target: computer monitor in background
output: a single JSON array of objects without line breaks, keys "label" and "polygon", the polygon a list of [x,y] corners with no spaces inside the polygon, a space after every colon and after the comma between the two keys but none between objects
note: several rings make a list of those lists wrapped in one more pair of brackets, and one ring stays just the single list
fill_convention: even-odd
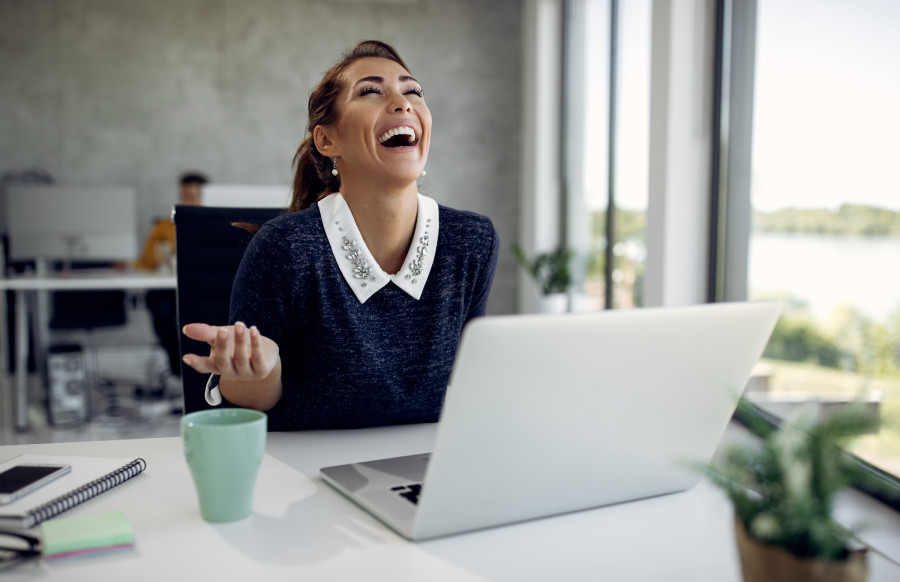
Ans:
[{"label": "computer monitor in background", "polygon": [[287,185],[247,185],[225,184],[207,184],[203,187],[202,202],[203,206],[220,207],[284,208],[289,207],[291,196],[291,188]]},{"label": "computer monitor in background", "polygon": [[138,254],[136,222],[136,191],[129,187],[70,186],[63,185],[17,185],[8,187],[5,210],[7,217],[10,260],[43,262],[57,260],[70,261],[132,261]]}]

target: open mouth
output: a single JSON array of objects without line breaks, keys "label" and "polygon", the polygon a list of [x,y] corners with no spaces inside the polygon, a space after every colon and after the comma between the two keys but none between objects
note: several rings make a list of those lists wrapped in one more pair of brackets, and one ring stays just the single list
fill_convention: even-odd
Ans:
[{"label": "open mouth", "polygon": [[391,128],[378,137],[379,144],[389,148],[395,148],[409,146],[413,146],[418,143],[418,139],[413,128],[406,126]]}]

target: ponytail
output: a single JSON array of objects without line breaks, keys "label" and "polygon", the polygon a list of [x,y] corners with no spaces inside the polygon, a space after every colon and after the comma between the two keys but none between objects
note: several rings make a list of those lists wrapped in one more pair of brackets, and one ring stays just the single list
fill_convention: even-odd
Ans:
[{"label": "ponytail", "polygon": [[340,187],[340,179],[331,173],[331,160],[319,153],[313,141],[312,136],[307,136],[299,147],[293,159],[293,164],[295,171],[292,188],[292,200],[287,212],[295,212],[306,208],[331,193],[339,191]]},{"label": "ponytail", "polygon": [[[302,142],[293,158],[293,165],[295,172],[292,187],[292,196],[290,204],[286,212],[293,213],[304,209],[331,193],[339,191],[340,183],[339,178],[331,174],[330,160],[317,151],[311,136],[307,136]],[[256,234],[261,229],[261,225],[245,222],[232,222],[232,226],[244,229],[252,234]]]}]

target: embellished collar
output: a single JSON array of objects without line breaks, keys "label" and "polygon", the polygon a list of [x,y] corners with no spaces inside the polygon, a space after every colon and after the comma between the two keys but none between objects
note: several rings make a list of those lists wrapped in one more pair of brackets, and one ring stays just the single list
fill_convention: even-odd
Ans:
[{"label": "embellished collar", "polygon": [[419,194],[416,224],[412,243],[400,271],[394,275],[384,272],[375,260],[362,238],[348,205],[340,193],[334,193],[319,201],[318,205],[324,229],[335,259],[345,280],[361,304],[389,283],[393,283],[415,299],[419,299],[431,269],[438,236],[438,205],[434,200]]}]

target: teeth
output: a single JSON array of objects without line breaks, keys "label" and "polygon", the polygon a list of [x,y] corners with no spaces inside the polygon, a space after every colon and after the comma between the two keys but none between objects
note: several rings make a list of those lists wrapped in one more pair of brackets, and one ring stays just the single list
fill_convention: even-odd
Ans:
[{"label": "teeth", "polygon": [[416,138],[415,131],[411,127],[405,126],[401,126],[389,130],[383,133],[378,139],[378,143],[384,143],[392,137],[396,135],[405,135],[409,136],[409,142],[413,142]]}]

